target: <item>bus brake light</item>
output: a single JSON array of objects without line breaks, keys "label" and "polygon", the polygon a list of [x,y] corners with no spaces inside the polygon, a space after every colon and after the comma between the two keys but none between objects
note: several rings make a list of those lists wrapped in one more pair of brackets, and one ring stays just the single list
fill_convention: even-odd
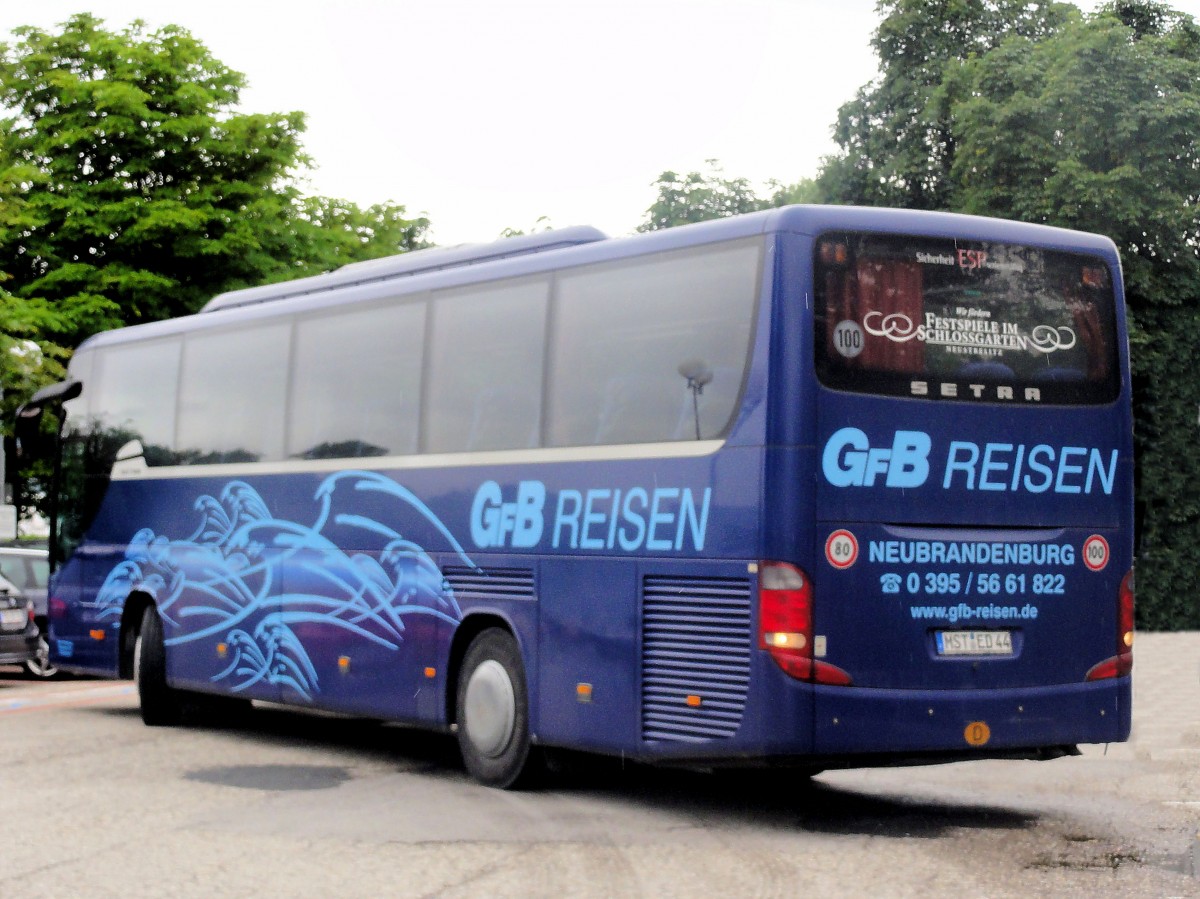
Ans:
[{"label": "bus brake light", "polygon": [[1119,590],[1118,599],[1116,638],[1116,655],[1099,663],[1089,670],[1085,680],[1092,681],[1124,676],[1130,674],[1133,663],[1132,649],[1134,641],[1134,580],[1133,571],[1129,571],[1123,579]]},{"label": "bus brake light", "polygon": [[810,580],[802,570],[787,563],[766,561],[760,564],[759,593],[759,646],[767,651],[785,673],[796,679],[831,685],[849,685],[851,680],[847,672],[813,658],[812,588]]}]

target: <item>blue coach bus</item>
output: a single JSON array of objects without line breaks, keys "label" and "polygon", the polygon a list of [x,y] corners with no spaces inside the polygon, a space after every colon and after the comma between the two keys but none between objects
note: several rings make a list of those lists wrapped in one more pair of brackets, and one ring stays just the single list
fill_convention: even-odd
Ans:
[{"label": "blue coach bus", "polygon": [[580,227],[478,247],[427,250],[348,266],[320,276],[220,295],[192,317],[97,334],[76,351],[68,380],[36,395],[20,413],[26,429],[48,408],[61,419],[50,638],[53,662],[70,671],[136,678],[146,724],[175,724],[190,703],[276,702],[455,731],[469,773],[487,785],[515,785],[549,746],[680,765],[790,765],[805,769],[995,758],[1052,758],[1129,736],[1133,627],[1131,413],[1124,303],[1118,255],[1109,239],[1059,229],[949,214],[833,207],[792,207],[621,239]]}]

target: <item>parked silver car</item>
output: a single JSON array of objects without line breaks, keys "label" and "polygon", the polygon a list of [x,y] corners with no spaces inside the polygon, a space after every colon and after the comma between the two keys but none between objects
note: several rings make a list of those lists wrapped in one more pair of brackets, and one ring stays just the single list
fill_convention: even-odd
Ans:
[{"label": "parked silver car", "polygon": [[0,664],[22,663],[28,665],[37,660],[40,640],[40,632],[34,619],[32,601],[23,595],[19,588],[9,580],[0,576]]},{"label": "parked silver car", "polygon": [[[47,586],[49,573],[48,552],[42,548],[7,546],[0,546],[0,577],[15,585],[16,591],[33,605],[33,617],[37,632],[36,652],[32,658],[22,659],[27,672],[32,676],[42,678],[53,677],[58,671],[49,661],[49,646],[46,638],[47,626]],[[0,649],[0,661],[5,653]]]}]

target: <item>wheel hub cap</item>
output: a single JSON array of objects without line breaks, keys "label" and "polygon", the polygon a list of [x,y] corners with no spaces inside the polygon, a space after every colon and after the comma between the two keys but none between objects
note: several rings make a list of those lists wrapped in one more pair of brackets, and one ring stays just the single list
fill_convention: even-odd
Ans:
[{"label": "wheel hub cap", "polygon": [[483,755],[492,758],[500,756],[510,742],[513,732],[516,714],[516,700],[512,683],[503,665],[496,661],[489,659],[480,664],[471,675],[466,688],[464,708],[467,734],[473,746]]}]

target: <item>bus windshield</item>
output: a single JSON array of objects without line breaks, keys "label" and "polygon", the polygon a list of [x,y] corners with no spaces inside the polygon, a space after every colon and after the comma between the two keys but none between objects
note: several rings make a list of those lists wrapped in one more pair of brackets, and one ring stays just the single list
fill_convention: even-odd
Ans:
[{"label": "bus windshield", "polygon": [[814,265],[817,370],[823,383],[830,387],[859,392],[943,399],[1083,404],[1112,402],[1119,392],[1113,289],[1109,270],[1099,258],[1008,244],[875,234],[826,234],[816,243]]}]

